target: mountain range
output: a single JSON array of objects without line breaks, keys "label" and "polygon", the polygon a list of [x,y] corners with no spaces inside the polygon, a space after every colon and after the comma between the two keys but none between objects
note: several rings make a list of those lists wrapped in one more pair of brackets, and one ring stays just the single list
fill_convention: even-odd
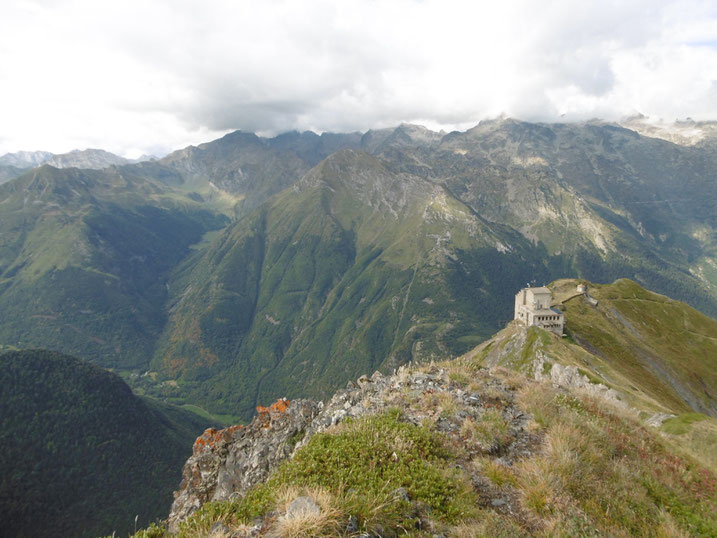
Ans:
[{"label": "mountain range", "polygon": [[128,159],[100,149],[86,149],[84,150],[75,150],[62,154],[55,154],[44,151],[21,151],[0,156],[0,183],[12,179],[21,175],[29,169],[45,164],[58,168],[102,169],[113,166],[146,161],[155,158],[146,155],[136,159]]},{"label": "mountain range", "polygon": [[[595,121],[577,124],[534,124],[501,117],[464,132],[437,132],[415,125],[345,134],[286,133],[270,139],[241,131],[138,164],[119,161],[94,168],[39,161],[53,156],[28,154],[3,161],[14,176],[0,185],[0,402],[13,419],[3,422],[2,514],[11,514],[12,535],[43,535],[47,527],[32,527],[39,509],[59,535],[129,532],[134,512],[142,525],[165,514],[191,441],[205,425],[234,425],[205,431],[195,442],[168,523],[179,534],[387,535],[411,528],[418,535],[571,535],[616,534],[712,535],[714,530],[716,416],[717,266],[717,156],[713,124],[688,122],[668,128],[635,117],[623,126]],[[514,293],[530,284],[548,284],[567,321],[564,338],[512,322]],[[294,501],[313,514],[328,514],[310,533],[292,513]],[[163,536],[162,523],[140,532],[137,536]],[[86,497],[62,489],[78,483]],[[91,165],[91,154],[74,161]]]},{"label": "mountain range", "polygon": [[0,187],[0,306],[3,310],[0,343],[18,348],[43,346],[71,353],[119,371],[136,390],[248,420],[257,404],[283,396],[325,396],[343,382],[369,370],[389,370],[407,362],[459,355],[486,339],[511,318],[512,294],[526,283],[578,276],[601,283],[624,277],[687,302],[710,316],[717,313],[717,262],[715,255],[716,155],[708,132],[701,142],[684,146],[608,123],[540,124],[503,119],[484,122],[465,132],[437,133],[415,125],[350,134],[289,133],[268,139],[237,131],[213,142],[177,151],[159,160],[95,170],[36,168]]}]

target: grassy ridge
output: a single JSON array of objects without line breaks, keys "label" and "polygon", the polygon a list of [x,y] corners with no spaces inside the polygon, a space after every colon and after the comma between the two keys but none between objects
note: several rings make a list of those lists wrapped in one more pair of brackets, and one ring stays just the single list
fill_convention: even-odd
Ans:
[{"label": "grassy ridge", "polygon": [[469,354],[488,364],[499,364],[533,375],[535,353],[545,356],[544,374],[549,374],[552,363],[574,366],[591,381],[616,389],[630,405],[648,411],[681,414],[693,411],[717,416],[717,322],[683,303],[646,290],[634,282],[624,279],[605,285],[589,284],[589,295],[598,302],[592,305],[583,295],[575,292],[576,280],[558,280],[551,285],[555,302],[565,313],[567,338],[560,339],[534,327],[526,331],[518,325],[511,325]]},{"label": "grassy ridge", "polygon": [[[432,391],[394,390],[389,397],[400,409],[341,423],[314,437],[265,481],[232,501],[208,503],[181,524],[179,536],[209,536],[212,528],[242,534],[258,524],[280,536],[353,536],[360,532],[394,536],[532,536],[713,536],[717,530],[717,477],[697,461],[675,449],[655,431],[644,427],[635,417],[599,399],[568,393],[500,368],[490,374],[470,359],[442,363],[451,382],[435,384]],[[458,386],[476,395],[488,406],[474,419],[465,419],[459,428],[445,428],[446,423],[458,421],[467,410],[455,397]],[[317,504],[315,513],[284,514],[294,499],[307,496]],[[165,528],[156,525],[135,535],[139,538],[167,536]],[[518,430],[507,425],[516,416],[527,416],[527,422]],[[520,455],[504,453],[520,437]],[[504,462],[507,456],[517,458],[509,466]]]},{"label": "grassy ridge", "polygon": [[717,322],[683,303],[649,291],[624,278],[610,285],[592,286],[590,293],[599,301],[597,308],[589,307],[580,296],[565,302],[565,312],[571,336],[578,342],[584,342],[608,359],[614,368],[640,388],[646,394],[679,412],[691,409],[717,416]]}]

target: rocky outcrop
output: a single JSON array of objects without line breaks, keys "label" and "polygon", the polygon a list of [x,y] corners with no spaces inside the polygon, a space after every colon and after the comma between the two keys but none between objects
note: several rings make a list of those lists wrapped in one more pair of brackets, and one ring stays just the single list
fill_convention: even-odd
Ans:
[{"label": "rocky outcrop", "polygon": [[577,389],[587,393],[594,397],[598,397],[609,400],[615,405],[626,408],[625,403],[621,401],[619,393],[613,389],[601,383],[596,382],[580,372],[576,366],[569,365],[567,366],[555,362],[549,361],[550,369],[548,374],[542,373],[546,370],[545,366],[547,357],[540,351],[536,351],[533,361],[533,370],[535,379],[539,381],[549,380],[554,386],[565,389]]},{"label": "rocky outcrop", "polygon": [[[536,438],[525,426],[531,418],[513,403],[513,390],[486,370],[480,384],[480,392],[453,380],[445,368],[434,366],[421,371],[402,366],[394,375],[386,376],[376,371],[371,377],[363,376],[335,394],[327,404],[307,400],[280,400],[268,408],[259,407],[257,416],[247,427],[235,426],[222,430],[208,430],[195,441],[193,454],[184,466],[182,483],[176,495],[169,518],[170,531],[176,532],[180,522],[208,501],[229,499],[234,496],[242,496],[254,485],[266,479],[275,468],[307,443],[313,435],[322,432],[346,419],[378,414],[398,406],[403,412],[404,419],[418,425],[427,421],[435,422],[437,430],[465,445],[467,458],[482,454],[490,454],[506,465],[530,453],[538,443]],[[466,444],[464,423],[479,421],[485,412],[494,412],[498,408],[506,425],[505,444],[500,444],[492,437]],[[489,504],[495,499],[487,495],[484,503]]]},{"label": "rocky outcrop", "polygon": [[302,438],[306,429],[322,407],[320,403],[308,400],[289,401],[281,399],[269,407],[257,407],[257,417],[247,426],[239,425],[220,430],[208,429],[194,442],[193,453],[184,466],[182,483],[175,495],[168,521],[170,530],[176,532],[179,523],[206,502],[227,500],[234,494],[245,492],[252,486],[266,479],[272,470],[292,453],[298,440]]}]

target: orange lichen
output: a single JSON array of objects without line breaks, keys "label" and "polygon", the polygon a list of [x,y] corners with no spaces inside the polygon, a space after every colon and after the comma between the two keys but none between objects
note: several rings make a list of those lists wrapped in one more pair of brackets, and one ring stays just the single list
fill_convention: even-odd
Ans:
[{"label": "orange lichen", "polygon": [[194,451],[195,453],[205,448],[213,448],[222,441],[229,441],[233,433],[245,427],[242,425],[235,425],[224,429],[218,430],[213,428],[209,428],[200,436],[196,440],[194,444]]},{"label": "orange lichen", "polygon": [[283,414],[288,408],[290,404],[289,399],[281,398],[274,403],[269,406],[270,407],[257,406],[257,416],[256,420],[260,423],[262,427],[267,428],[271,425],[272,415],[279,414]]},{"label": "orange lichen", "polygon": [[284,398],[280,398],[274,403],[269,406],[270,407],[257,406],[257,414],[272,413],[283,413],[289,408],[290,401]]}]

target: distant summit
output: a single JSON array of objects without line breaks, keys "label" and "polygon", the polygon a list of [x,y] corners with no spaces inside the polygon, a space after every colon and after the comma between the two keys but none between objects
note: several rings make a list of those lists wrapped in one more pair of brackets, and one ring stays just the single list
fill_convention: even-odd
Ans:
[{"label": "distant summit", "polygon": [[717,122],[711,121],[696,121],[690,118],[668,122],[646,116],[642,114],[638,114],[619,121],[619,125],[637,132],[644,136],[662,139],[683,146],[692,146],[712,141],[717,137]]},{"label": "distant summit", "polygon": [[46,164],[58,168],[72,168],[100,170],[112,166],[118,166],[156,160],[156,156],[144,155],[136,159],[128,159],[100,149],[90,149],[80,150],[76,149],[64,154],[55,154],[45,151],[21,151],[7,154],[0,156],[0,184],[18,177],[28,170]]},{"label": "distant summit", "polygon": [[131,160],[114,154],[101,149],[87,149],[83,150],[76,150],[63,154],[53,156],[44,163],[57,168],[68,168],[72,167],[84,169],[103,169],[112,166],[118,166],[150,159],[150,157],[142,158],[138,160]]},{"label": "distant summit", "polygon": [[0,156],[0,166],[10,166],[18,168],[29,168],[41,165],[55,155],[45,151],[20,151],[18,152],[10,153]]}]

